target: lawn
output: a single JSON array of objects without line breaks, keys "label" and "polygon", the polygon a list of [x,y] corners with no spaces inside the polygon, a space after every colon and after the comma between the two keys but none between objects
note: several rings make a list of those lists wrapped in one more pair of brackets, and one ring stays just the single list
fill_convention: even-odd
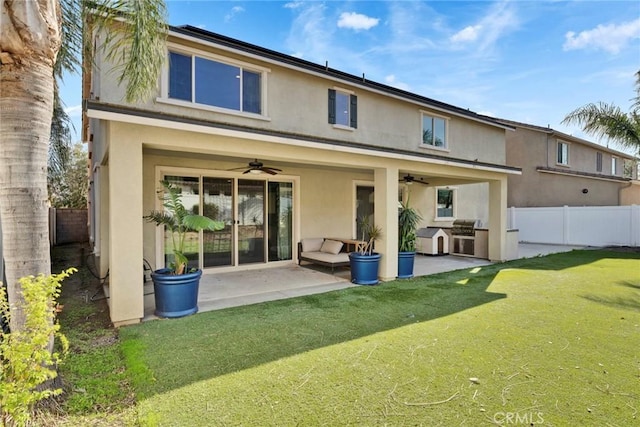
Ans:
[{"label": "lawn", "polygon": [[127,361],[128,375],[138,398],[136,415],[142,425],[246,425],[275,426],[310,425],[423,425],[428,426],[517,424],[629,426],[640,422],[640,252],[575,251],[568,253],[523,260],[409,280],[198,314],[187,318],[149,322],[120,330],[120,346]]},{"label": "lawn", "polygon": [[83,265],[79,247],[54,250],[54,271],[76,264],[81,271],[63,283],[64,309],[59,319],[72,344],[71,352],[60,370],[66,391],[56,410],[39,411],[38,425],[111,426],[119,425],[200,426],[384,425],[393,426],[508,425],[586,425],[619,426],[640,425],[640,252],[579,251],[394,282],[199,314],[183,319],[153,321],[117,330],[109,329],[106,302],[95,293],[99,286]]}]

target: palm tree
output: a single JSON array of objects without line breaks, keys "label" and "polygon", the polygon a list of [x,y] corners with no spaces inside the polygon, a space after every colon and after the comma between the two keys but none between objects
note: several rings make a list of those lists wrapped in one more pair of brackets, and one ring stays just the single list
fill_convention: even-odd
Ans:
[{"label": "palm tree", "polygon": [[[143,99],[154,90],[164,58],[164,41],[166,37],[166,8],[163,0],[137,0],[123,1],[101,0],[64,0],[44,1],[2,0],[0,28],[0,135],[0,221],[2,225],[2,243],[7,291],[10,301],[17,301],[21,296],[18,279],[26,275],[50,274],[47,189],[47,162],[52,126],[55,140],[58,121],[53,123],[55,106],[58,105],[56,79],[61,77],[64,71],[79,71],[81,51],[86,58],[91,58],[91,31],[109,26],[110,36],[106,44],[108,57],[122,64],[119,82],[126,85],[127,101]],[[25,320],[21,313],[12,313],[11,330],[21,330]],[[64,131],[57,133],[64,136]]]},{"label": "palm tree", "polygon": [[636,79],[636,96],[632,99],[633,103],[629,113],[625,113],[617,106],[601,102],[595,104],[591,103],[576,109],[567,115],[562,122],[564,124],[577,124],[582,125],[584,131],[599,138],[607,138],[616,143],[622,147],[637,151],[640,155],[640,71],[635,73]]}]

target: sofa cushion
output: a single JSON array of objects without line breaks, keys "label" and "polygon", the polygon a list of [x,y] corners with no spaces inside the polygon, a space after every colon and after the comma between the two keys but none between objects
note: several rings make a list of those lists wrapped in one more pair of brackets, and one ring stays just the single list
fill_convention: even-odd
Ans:
[{"label": "sofa cushion", "polygon": [[328,253],[333,254],[338,254],[342,248],[343,244],[342,242],[333,240],[328,240],[328,239],[323,242],[323,243],[320,249],[320,252]]},{"label": "sofa cushion", "polygon": [[302,251],[305,252],[316,252],[320,251],[323,244],[324,240],[323,238],[305,238],[301,240],[302,246]]},{"label": "sofa cushion", "polygon": [[348,265],[350,261],[349,258],[349,254],[347,253],[332,254],[324,252],[313,252],[311,253],[305,253],[301,254],[305,259],[313,262],[314,261],[327,264],[341,264]]}]

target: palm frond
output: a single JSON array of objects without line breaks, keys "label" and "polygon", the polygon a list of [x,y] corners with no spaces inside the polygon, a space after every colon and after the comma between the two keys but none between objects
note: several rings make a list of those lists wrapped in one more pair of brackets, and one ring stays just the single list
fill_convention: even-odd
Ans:
[{"label": "palm frond", "polygon": [[186,215],[183,219],[183,223],[189,230],[194,231],[200,230],[215,231],[222,230],[224,227],[224,223],[219,221],[215,221],[207,217],[199,215]]},{"label": "palm frond", "polygon": [[126,101],[131,102],[144,99],[156,90],[159,75],[165,59],[165,42],[168,32],[166,7],[164,1],[158,0],[104,0],[89,2],[93,11],[94,22],[98,30],[108,28],[107,37],[103,46],[108,61],[118,64],[113,71],[118,75],[118,84],[126,83]]},{"label": "palm frond", "polygon": [[72,133],[73,125],[70,118],[64,109],[64,105],[60,97],[57,82],[54,86],[54,106],[51,125],[48,165],[48,172],[52,177],[59,176],[67,169],[71,157]]},{"label": "palm frond", "polygon": [[80,73],[83,31],[83,21],[82,16],[83,0],[60,0],[61,10],[61,46],[58,53],[54,67],[54,73],[57,79],[62,80],[62,76],[66,72]]},{"label": "palm frond", "polygon": [[566,124],[577,124],[582,126],[583,131],[596,137],[608,139],[624,147],[635,149],[640,148],[640,121],[638,121],[638,115],[633,112],[627,115],[617,106],[601,102],[597,104],[591,103],[577,109],[568,114],[561,123]]},{"label": "palm frond", "polygon": [[177,231],[178,225],[174,216],[168,212],[162,211],[151,211],[149,214],[143,217],[147,222],[151,222],[159,225],[165,226],[168,230],[172,232]]}]

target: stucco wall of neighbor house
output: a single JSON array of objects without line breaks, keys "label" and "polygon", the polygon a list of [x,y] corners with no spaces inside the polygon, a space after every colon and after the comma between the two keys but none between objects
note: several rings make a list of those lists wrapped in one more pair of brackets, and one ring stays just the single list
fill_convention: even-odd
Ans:
[{"label": "stucco wall of neighbor house", "polygon": [[[544,132],[526,128],[519,128],[515,131],[507,132],[507,164],[522,168],[522,175],[509,175],[508,180],[508,206],[523,207],[577,206],[602,206],[624,204],[620,190],[628,184],[605,179],[611,174],[611,152],[574,141],[566,141]],[[557,141],[569,142],[569,166],[557,165]],[[538,167],[552,168],[562,172],[581,172],[602,174],[603,179],[572,175],[572,176],[546,172],[537,170]],[[596,152],[603,153],[602,172],[596,172]],[[634,199],[630,191],[628,199]]]},{"label": "stucco wall of neighbor house", "polygon": [[[200,46],[200,51],[213,53],[224,58],[230,58],[267,69],[264,117],[254,115],[193,107],[167,100],[162,93],[166,77],[162,78],[156,98],[133,105],[146,110],[267,130],[291,133],[354,143],[393,148],[504,165],[506,158],[504,143],[504,129],[488,125],[401,99],[394,98],[350,84],[292,69],[208,47]],[[356,130],[335,127],[328,123],[328,91],[331,87],[349,91],[358,96],[358,125]],[[421,145],[422,131],[422,111],[448,119],[448,150],[440,150]],[[124,105],[124,89],[115,82],[109,65],[103,58],[98,62],[103,65],[96,74],[101,85],[94,88],[94,95],[103,103]]]},{"label": "stucco wall of neighbor house", "polygon": [[623,184],[620,193],[620,205],[640,205],[640,181],[635,181],[625,184]]}]

